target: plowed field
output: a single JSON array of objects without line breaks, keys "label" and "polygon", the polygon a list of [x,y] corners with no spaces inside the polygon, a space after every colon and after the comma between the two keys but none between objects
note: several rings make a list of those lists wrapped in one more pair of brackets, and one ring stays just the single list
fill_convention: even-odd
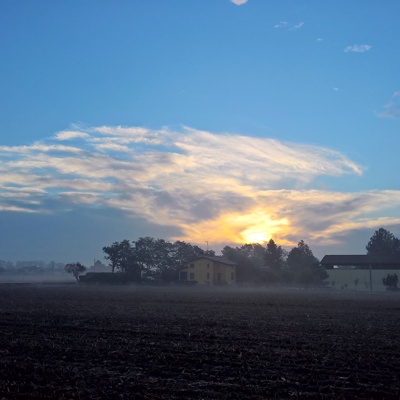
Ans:
[{"label": "plowed field", "polygon": [[400,297],[397,293],[391,294],[296,291],[283,292],[270,290],[177,288],[161,287],[90,287],[78,285],[4,285],[0,286],[0,399],[292,399],[400,399]]}]

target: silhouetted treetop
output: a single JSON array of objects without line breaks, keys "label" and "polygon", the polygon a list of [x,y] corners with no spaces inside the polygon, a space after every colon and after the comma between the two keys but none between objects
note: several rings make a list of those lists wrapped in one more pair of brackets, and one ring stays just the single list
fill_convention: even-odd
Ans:
[{"label": "silhouetted treetop", "polygon": [[394,236],[391,232],[383,228],[379,228],[370,239],[366,247],[367,253],[369,255],[400,255],[400,240]]}]

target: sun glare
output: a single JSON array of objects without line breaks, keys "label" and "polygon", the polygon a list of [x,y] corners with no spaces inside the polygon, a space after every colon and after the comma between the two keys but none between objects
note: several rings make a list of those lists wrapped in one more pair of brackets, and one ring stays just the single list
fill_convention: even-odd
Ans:
[{"label": "sun glare", "polygon": [[264,231],[259,229],[247,229],[241,233],[241,237],[242,237],[244,242],[247,243],[259,243],[261,244],[267,242],[271,237],[271,235],[268,231]]},{"label": "sun glare", "polygon": [[279,236],[284,236],[288,229],[289,222],[286,218],[276,219],[271,218],[271,214],[264,210],[257,209],[245,214],[241,214],[233,213],[220,215],[218,219],[211,221],[203,221],[195,225],[184,225],[185,236],[178,238],[174,240],[183,240],[195,243],[202,243],[206,241],[217,244],[232,243],[242,244],[249,243],[258,243],[262,244],[268,242],[272,237]]}]

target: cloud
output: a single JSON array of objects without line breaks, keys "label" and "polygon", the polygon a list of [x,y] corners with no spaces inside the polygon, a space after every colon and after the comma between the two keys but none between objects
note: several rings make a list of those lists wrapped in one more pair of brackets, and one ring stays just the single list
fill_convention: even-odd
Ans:
[{"label": "cloud", "polygon": [[[101,209],[106,213],[114,210],[133,220],[145,221],[148,226],[173,227],[170,239],[181,239],[194,243],[203,243],[206,239],[214,244],[241,243],[252,241],[263,241],[273,237],[283,245],[291,246],[301,238],[309,238],[322,245],[329,243],[346,232],[380,223],[375,211],[394,208],[400,203],[400,191],[345,193],[319,190],[313,186],[315,179],[328,176],[339,178],[344,175],[362,175],[363,168],[340,152],[323,147],[227,133],[219,134],[185,127],[179,132],[166,129],[152,130],[140,127],[103,126],[73,131],[74,134],[59,135],[28,146],[0,146],[0,212],[26,212],[58,215],[74,208]],[[57,142],[69,138],[74,139],[74,146],[60,146]]]},{"label": "cloud", "polygon": [[229,0],[233,3],[239,6],[246,4],[248,0]]},{"label": "cloud", "polygon": [[280,22],[274,25],[274,28],[283,28],[287,27],[288,23],[289,22],[283,21]]},{"label": "cloud", "polygon": [[293,25],[294,26],[290,29],[295,30],[302,28],[304,26],[304,22],[300,22],[300,23]]},{"label": "cloud", "polygon": [[286,21],[282,21],[274,25],[274,28],[278,29],[282,28],[283,29],[293,30],[297,30],[303,27],[304,26],[304,22],[300,22],[296,24],[293,24]]},{"label": "cloud", "polygon": [[56,140],[64,141],[62,140],[69,140],[79,138],[83,138],[88,137],[88,134],[83,132],[75,131],[62,131],[57,133],[56,134],[54,137]]},{"label": "cloud", "polygon": [[388,103],[383,106],[383,110],[380,112],[375,113],[378,117],[387,118],[399,118],[400,116],[400,91],[395,91],[397,92],[394,92],[390,99]]},{"label": "cloud", "polygon": [[355,44],[354,45],[348,46],[344,49],[344,52],[350,52],[363,53],[369,51],[372,47],[371,45],[365,44],[361,45]]}]

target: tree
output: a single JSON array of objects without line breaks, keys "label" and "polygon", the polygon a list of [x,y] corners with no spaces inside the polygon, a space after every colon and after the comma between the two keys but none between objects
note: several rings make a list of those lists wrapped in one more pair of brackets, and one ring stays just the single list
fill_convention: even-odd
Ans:
[{"label": "tree", "polygon": [[319,262],[317,258],[315,258],[311,250],[307,244],[302,240],[301,240],[296,247],[291,250],[288,254],[287,260],[288,268],[294,270],[306,270],[318,266]]},{"label": "tree", "polygon": [[143,269],[138,260],[137,255],[135,251],[135,242],[132,246],[129,240],[124,239],[120,242],[114,242],[112,246],[106,247],[108,246],[103,247],[103,250],[106,254],[105,258],[111,261],[109,265],[112,267],[112,273],[117,269],[121,272],[130,274],[135,280],[139,281],[141,277],[141,273]]},{"label": "tree", "polygon": [[273,239],[270,239],[266,246],[264,254],[264,261],[266,269],[263,271],[261,279],[266,283],[281,282],[289,283],[292,277],[291,272],[284,268],[285,264],[285,259],[287,252],[281,248],[283,247],[277,245]]},{"label": "tree", "polygon": [[246,244],[240,247],[240,251],[244,254],[246,258],[250,260],[255,268],[260,269],[265,266],[265,256],[266,250],[261,244],[257,243],[249,243],[251,244]]},{"label": "tree", "polygon": [[110,261],[110,265],[112,269],[112,274],[118,266],[119,260],[119,255],[120,245],[118,242],[114,242],[111,246],[104,246],[102,250],[106,255],[104,258]]},{"label": "tree", "polygon": [[78,262],[76,263],[74,263],[66,264],[64,268],[67,273],[72,273],[76,280],[79,281],[79,275],[84,272],[86,271],[86,267]]},{"label": "tree", "polygon": [[328,276],[325,270],[320,266],[319,261],[313,254],[308,245],[302,240],[301,240],[295,248],[294,248],[288,253],[287,262],[288,269],[293,273],[296,281],[306,286],[312,284],[321,284]]},{"label": "tree", "polygon": [[132,268],[133,262],[133,250],[129,240],[124,239],[120,242],[113,242],[112,246],[106,247],[108,246],[103,247],[103,252],[106,253],[105,259],[110,260],[110,265],[113,273],[117,268],[122,272],[129,272]]},{"label": "tree", "polygon": [[277,246],[273,239],[270,239],[270,240],[267,244],[264,258],[266,267],[267,267],[273,271],[280,271],[282,268],[284,264],[284,260],[285,252],[282,248],[281,246]]},{"label": "tree", "polygon": [[166,242],[162,240],[155,239],[151,237],[140,237],[137,241],[133,242],[132,251],[132,258],[133,262],[131,270],[136,276],[140,276],[143,271],[154,271],[160,267],[162,268],[162,264],[169,262],[165,258],[167,257],[167,253],[165,248]]},{"label": "tree", "polygon": [[260,274],[260,267],[264,265],[264,252],[262,246],[258,244],[246,244],[240,247],[233,248],[229,246],[225,246],[222,251],[222,255],[229,260],[235,262],[237,265],[237,282],[253,282],[257,280]]},{"label": "tree", "polygon": [[379,228],[370,239],[366,247],[367,253],[369,255],[376,255],[380,256],[385,255],[400,255],[400,240],[394,236],[391,232],[383,228]]},{"label": "tree", "polygon": [[173,244],[162,239],[156,239],[152,237],[140,237],[137,241],[133,241],[132,244],[127,239],[120,242],[115,242],[110,246],[104,246],[103,251],[106,259],[110,260],[113,273],[116,268],[122,272],[129,273],[136,280],[140,280],[143,272],[146,271],[151,274],[158,274],[163,279],[167,281],[178,279],[179,270],[186,267],[190,261],[202,255],[215,255],[214,251],[205,251],[198,246],[194,246],[189,243],[178,241]]},{"label": "tree", "polygon": [[170,263],[168,271],[165,271],[164,279],[169,280],[177,280],[179,276],[179,271],[187,267],[190,262],[204,255],[210,256],[214,256],[216,253],[209,251],[205,251],[198,246],[182,241],[177,241],[172,244],[171,248],[170,257]]},{"label": "tree", "polygon": [[123,272],[138,276],[140,280],[140,270],[138,274],[136,269],[133,251],[133,247],[129,240],[125,239],[119,243],[118,248],[118,268]]},{"label": "tree", "polygon": [[175,269],[179,269],[186,268],[188,263],[191,261],[204,255],[212,255],[209,254],[199,247],[183,241],[177,241],[173,243],[172,252],[172,259],[173,265]]},{"label": "tree", "polygon": [[135,261],[140,263],[142,269],[158,273],[162,278],[166,279],[172,263],[171,257],[172,253],[172,244],[162,239],[156,239],[149,237],[139,238],[134,247],[135,253]]},{"label": "tree", "polygon": [[387,277],[383,278],[382,281],[385,286],[387,286],[387,290],[397,291],[398,289],[397,285],[398,283],[398,277],[396,273],[392,274],[388,274]]},{"label": "tree", "polygon": [[155,272],[159,274],[164,281],[178,280],[179,270],[186,267],[189,262],[202,255],[214,255],[214,252],[206,252],[198,246],[194,246],[189,243],[178,241],[173,244],[162,239],[157,239],[150,237],[143,237],[138,239],[134,244],[134,259],[141,269]]}]

